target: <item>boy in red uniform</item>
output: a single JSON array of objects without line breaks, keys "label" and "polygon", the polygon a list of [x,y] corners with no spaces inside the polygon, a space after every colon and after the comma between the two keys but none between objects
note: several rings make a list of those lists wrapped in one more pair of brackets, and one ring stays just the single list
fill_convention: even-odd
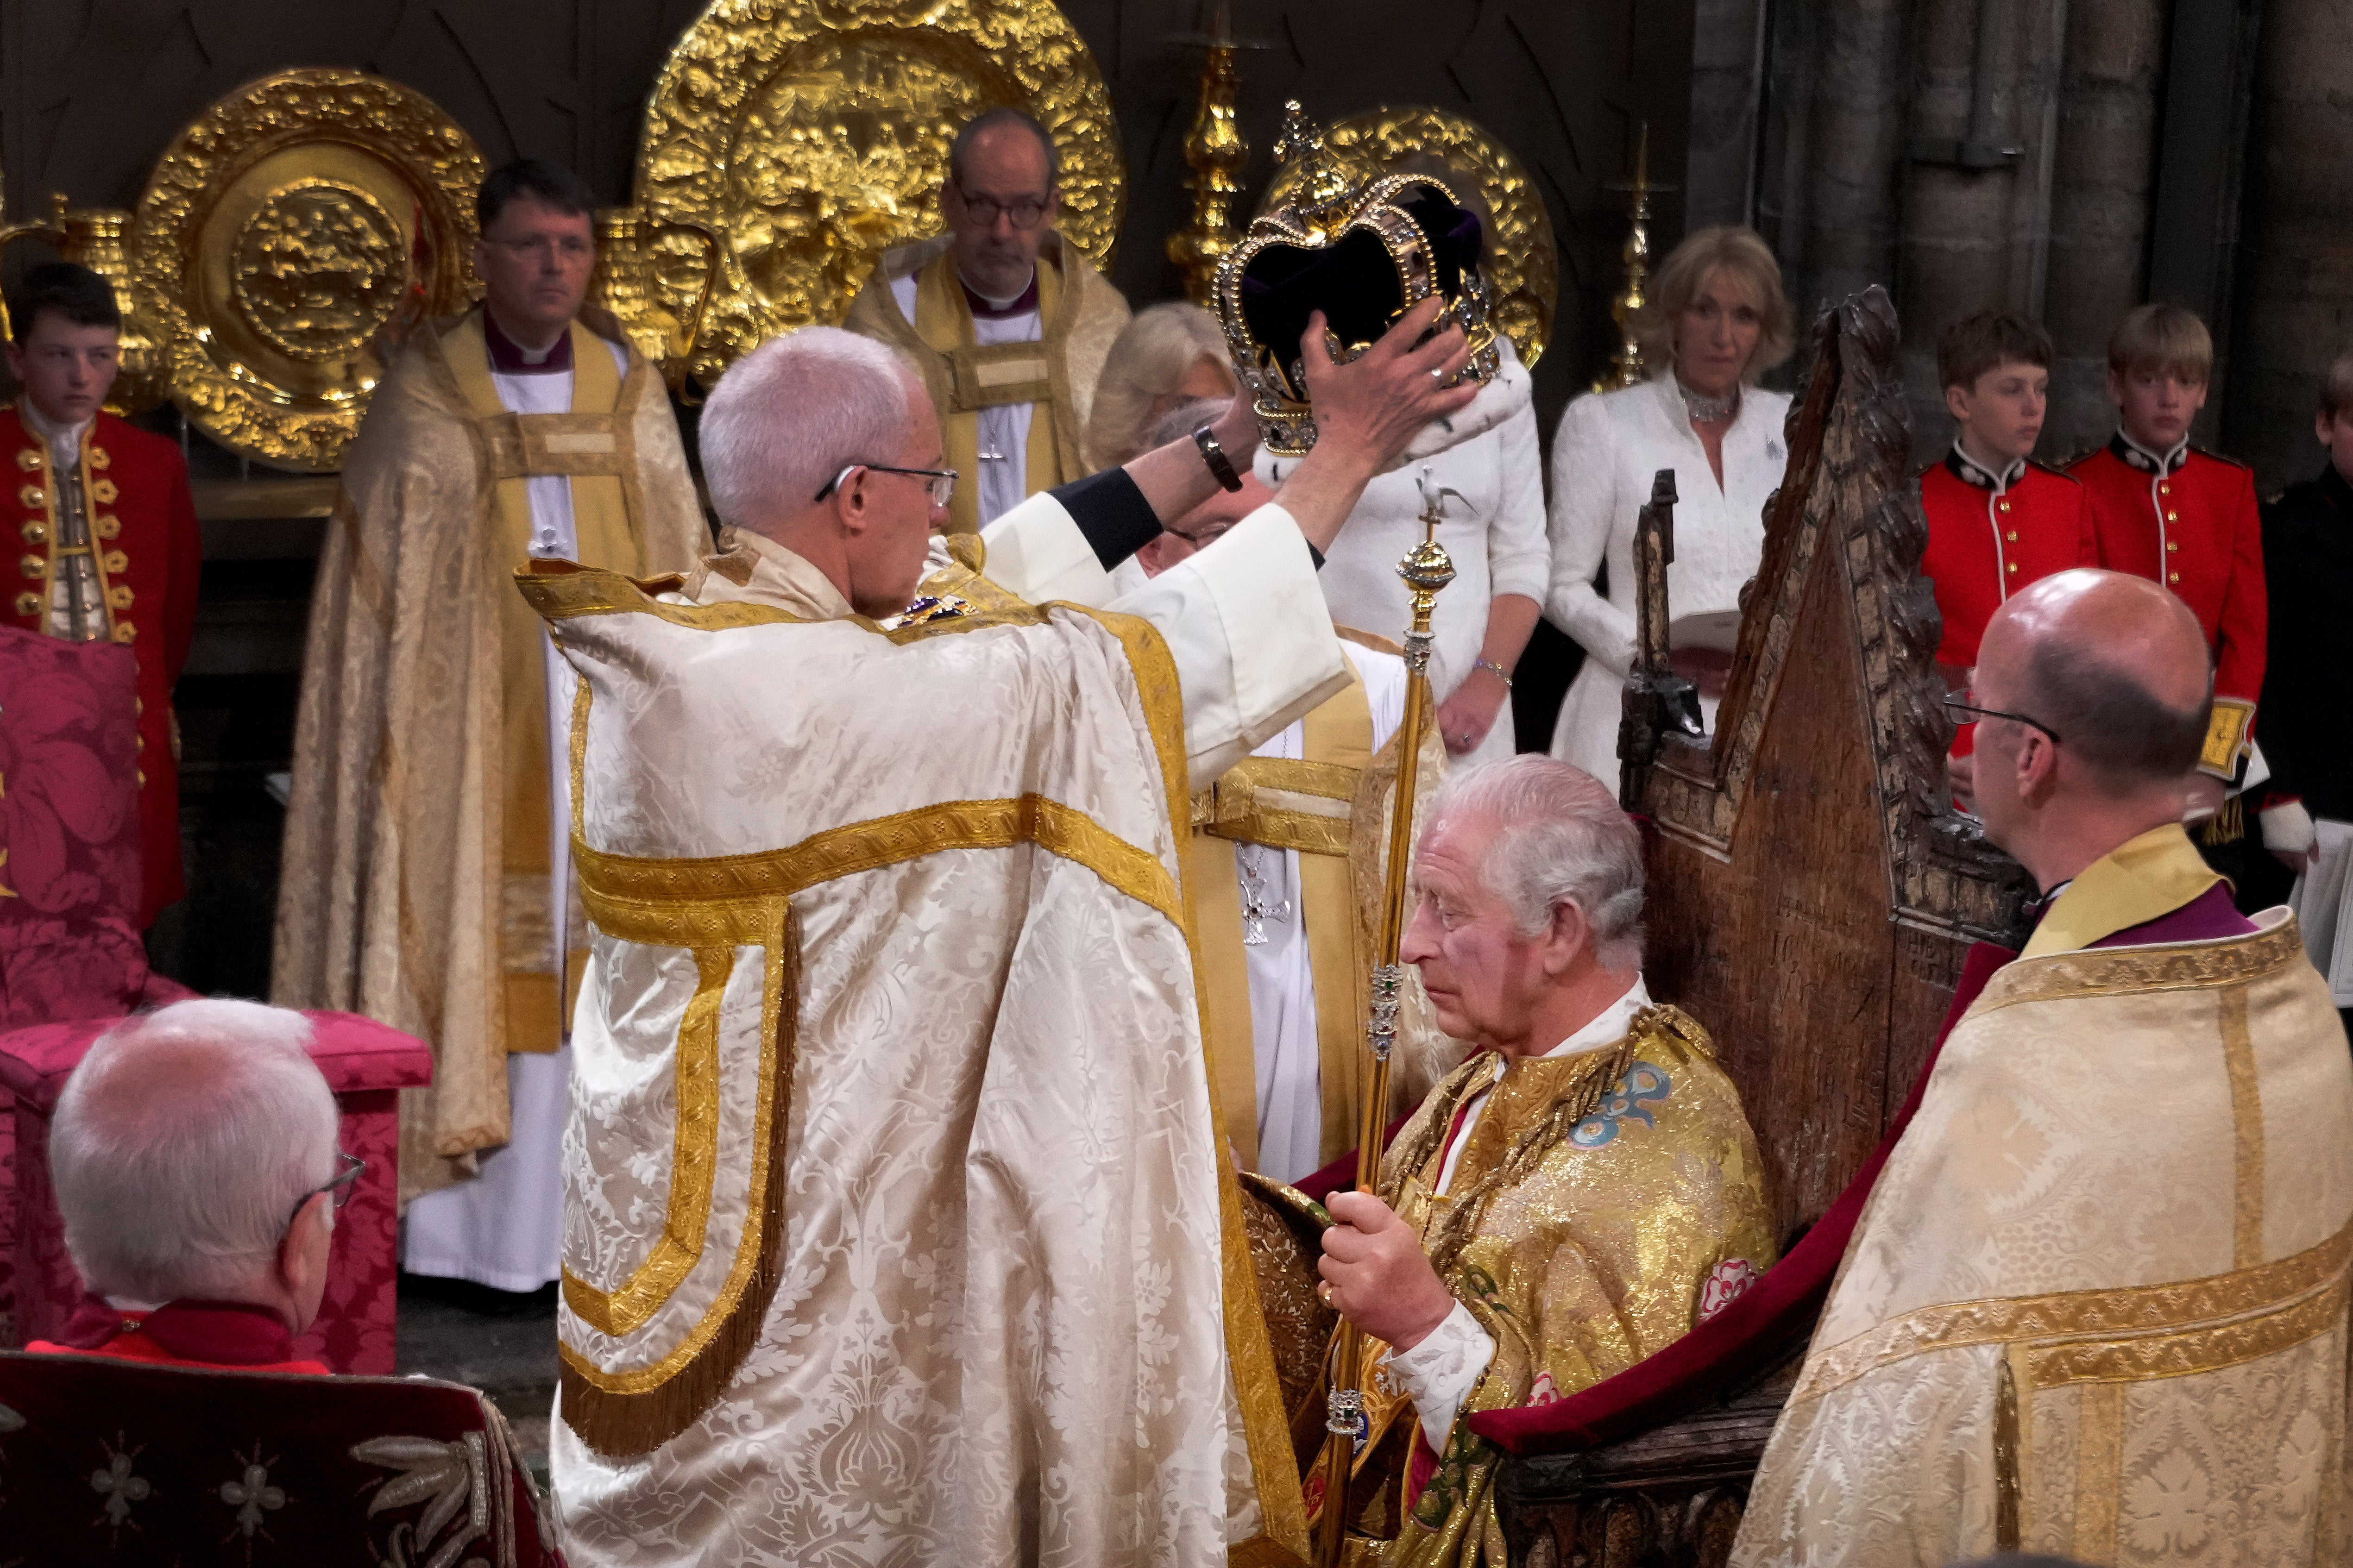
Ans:
[{"label": "boy in red uniform", "polygon": [[2216,665],[2213,714],[2193,790],[2192,806],[2220,807],[2250,738],[2266,660],[2266,599],[2261,518],[2252,472],[2246,466],[2189,447],[2189,426],[2206,399],[2212,362],[2211,337],[2197,315],[2177,305],[2147,303],[2127,313],[2112,334],[2108,348],[2107,392],[2119,412],[2119,428],[2106,447],[2078,460],[2067,470],[2092,493],[2101,564],[2164,583],[2199,616]]},{"label": "boy in red uniform", "polygon": [[8,300],[7,366],[24,389],[16,405],[0,411],[0,480],[8,486],[0,516],[20,549],[6,624],[73,641],[107,640],[132,647],[138,662],[140,792],[143,881],[141,928],[184,894],[171,691],[186,658],[195,622],[203,548],[184,462],[174,445],[101,410],[116,373],[120,314],[111,284],[88,268],[63,263],[34,268]]},{"label": "boy in red uniform", "polygon": [[[2045,421],[2052,347],[2042,328],[2010,312],[1980,312],[1949,327],[1938,343],[1938,369],[1948,410],[1958,426],[1951,450],[1920,475],[1921,499],[1930,534],[1921,570],[1931,579],[1944,626],[1936,659],[1949,689],[1965,685],[1987,622],[2009,596],[2042,577],[2096,562],[2095,533],[2085,491],[2075,481],[2030,458]],[[1970,754],[1974,726],[1965,725],[1954,742],[1955,756]]]}]

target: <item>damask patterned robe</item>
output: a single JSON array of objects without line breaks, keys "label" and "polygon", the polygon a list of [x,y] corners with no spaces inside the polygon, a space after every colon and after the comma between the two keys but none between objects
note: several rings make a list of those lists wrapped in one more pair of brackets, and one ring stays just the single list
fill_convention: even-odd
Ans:
[{"label": "damask patterned robe", "polygon": [[1303,1513],[1203,1049],[1176,824],[1190,795],[1347,679],[1303,538],[1278,506],[1261,509],[1212,547],[1102,611],[1029,601],[1106,594],[1105,542],[1142,497],[1118,473],[1027,501],[977,540],[955,536],[917,607],[883,624],[858,616],[826,575],[784,545],[738,530],[685,587],[658,598],[613,574],[547,573],[525,584],[584,682],[575,733],[581,879],[594,945],[575,1031],[558,1415],[550,1447],[575,1563],[1071,1564],[1198,1568],[1293,1561],[1305,1547]]},{"label": "damask patterned robe", "polygon": [[[575,413],[524,415],[508,411],[496,395],[480,308],[413,334],[374,397],[346,462],[320,563],[306,644],[273,956],[272,996],[280,1005],[356,1011],[427,1039],[436,1054],[432,1086],[402,1091],[403,1200],[472,1175],[476,1152],[509,1140],[509,1050],[556,1048],[565,1017],[549,868],[550,773],[542,630],[516,595],[512,573],[533,551],[528,487],[537,477],[568,479],[580,547],[602,566],[643,574],[689,570],[709,543],[661,380],[601,310],[575,323]],[[592,370],[605,382],[601,409],[578,404]],[[628,370],[615,377],[607,342],[624,348]]]},{"label": "damask patterned robe", "polygon": [[[1414,1405],[1394,1371],[1376,1370],[1366,1394],[1372,1437],[1359,1453],[1348,1563],[1504,1567],[1507,1561],[1493,1491],[1502,1452],[1470,1432],[1465,1415],[1561,1398],[1623,1371],[1674,1341],[1749,1283],[1776,1259],[1761,1158],[1736,1089],[1715,1063],[1705,1030],[1674,1008],[1641,1006],[1616,1047],[1514,1060],[1482,1052],[1440,1083],[1392,1142],[1382,1166],[1382,1196],[1419,1233],[1450,1289],[1493,1344],[1492,1358],[1458,1407],[1441,1455],[1432,1455]],[[1388,1347],[1369,1341],[1363,1364],[1377,1369]],[[1465,1133],[1461,1112],[1482,1094],[1487,1098]],[[1458,1138],[1462,1145],[1449,1176],[1447,1156]]]},{"label": "damask patterned robe", "polygon": [[2021,957],[1997,973],[1947,1039],[1914,1118],[1874,1186],[1757,1477],[1732,1560],[1745,1568],[1930,1568],[2008,1549],[2066,1555],[2096,1564],[2289,1568],[2343,1561],[2348,1263],[2353,1261],[2353,1083],[2344,1031],[2284,908],[2258,916],[2253,931],[2210,940],[2104,944],[2184,906],[2216,881],[2178,826],[2133,839],[2069,884]]}]

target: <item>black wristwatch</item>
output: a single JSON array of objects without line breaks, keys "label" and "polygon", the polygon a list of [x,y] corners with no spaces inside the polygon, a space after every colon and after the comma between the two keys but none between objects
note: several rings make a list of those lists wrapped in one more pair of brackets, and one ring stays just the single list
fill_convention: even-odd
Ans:
[{"label": "black wristwatch", "polygon": [[1225,490],[1235,493],[1242,489],[1242,481],[1230,460],[1215,437],[1209,425],[1204,424],[1194,431],[1193,438],[1212,475]]}]

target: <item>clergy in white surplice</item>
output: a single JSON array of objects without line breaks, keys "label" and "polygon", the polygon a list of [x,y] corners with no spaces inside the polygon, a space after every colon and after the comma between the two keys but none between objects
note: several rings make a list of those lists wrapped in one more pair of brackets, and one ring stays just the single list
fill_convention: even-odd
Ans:
[{"label": "clergy in white surplice", "polygon": [[1415,348],[1434,300],[1354,363],[1315,368],[1321,441],[1285,489],[1211,548],[1122,596],[1108,571],[1247,462],[1253,433],[1238,401],[1204,450],[1189,440],[1025,502],[978,536],[934,537],[955,484],[923,385],[879,344],[821,328],[771,342],[731,368],[703,413],[702,451],[725,549],[684,584],[542,566],[522,585],[581,681],[572,727],[578,868],[592,952],[575,1026],[559,1394],[551,1455],[575,1563],[1211,1564],[1304,1554],[1305,1515],[1204,1056],[1180,830],[1191,795],[1349,679],[1314,573],[1365,482],[1430,422],[1467,404],[1459,332]]},{"label": "clergy in white surplice", "polygon": [[[1239,1168],[1289,1184],[1356,1147],[1367,1072],[1363,1042],[1386,879],[1388,818],[1398,763],[1408,672],[1398,643],[1372,633],[1335,626],[1347,662],[1346,683],[1193,795],[1185,852],[1195,900],[1197,957],[1205,1038],[1222,1116],[1221,1131]],[[1136,553],[1130,569],[1134,583],[1160,574],[1217,542],[1273,496],[1254,471],[1178,518]],[[1397,1111],[1408,1110],[1463,1054],[1438,1030],[1418,978],[1409,970],[1398,1020]],[[1425,795],[1444,779],[1447,755],[1435,724],[1424,720],[1419,770]],[[1217,414],[1219,404],[1204,400],[1172,412],[1152,433],[1156,439],[1179,438]]]},{"label": "clergy in white surplice", "polygon": [[474,267],[488,285],[484,300],[456,318],[418,324],[375,389],[344,466],[313,592],[298,719],[273,958],[272,998],[282,1005],[356,1011],[421,1037],[434,1050],[433,1083],[401,1092],[403,1268],[512,1291],[537,1290],[556,1279],[561,1230],[558,1168],[568,1085],[567,1023],[586,952],[569,889],[566,725],[571,679],[540,622],[512,592],[511,572],[527,558],[565,559],[640,575],[688,568],[710,544],[661,377],[606,312],[583,306],[595,264],[592,191],[570,171],[527,160],[493,172],[480,189]]}]

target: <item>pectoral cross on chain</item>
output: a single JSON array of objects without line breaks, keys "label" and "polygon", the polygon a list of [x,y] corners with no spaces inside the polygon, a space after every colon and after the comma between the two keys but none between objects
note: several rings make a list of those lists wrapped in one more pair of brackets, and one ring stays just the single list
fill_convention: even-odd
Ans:
[{"label": "pectoral cross on chain", "polygon": [[1266,852],[1258,845],[1243,844],[1236,846],[1236,863],[1242,898],[1241,908],[1244,946],[1263,945],[1268,940],[1265,923],[1267,920],[1286,921],[1291,918],[1293,906],[1288,899],[1270,903],[1261,863],[1257,858]]}]

